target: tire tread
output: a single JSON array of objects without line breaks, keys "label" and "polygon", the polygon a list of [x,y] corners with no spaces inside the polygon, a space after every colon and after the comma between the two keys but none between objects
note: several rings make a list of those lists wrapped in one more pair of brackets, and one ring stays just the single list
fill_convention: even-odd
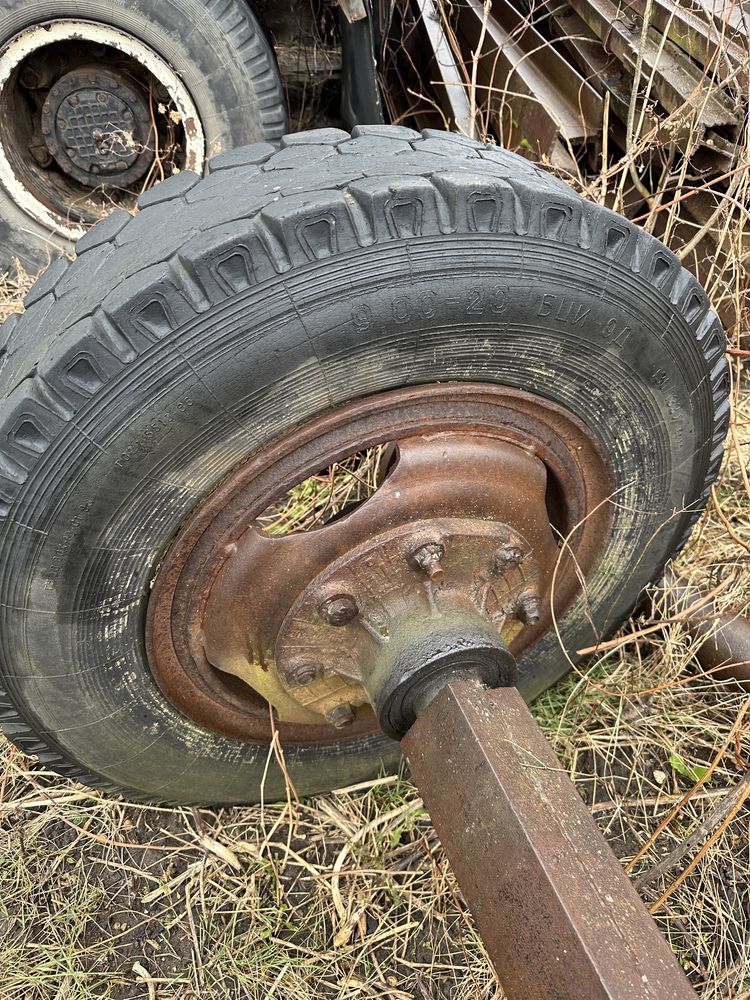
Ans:
[{"label": "tire tread", "polygon": [[[451,134],[377,125],[356,127],[351,134],[328,128],[281,138],[281,144],[259,143],[222,154],[213,161],[207,178],[181,174],[142,197],[137,216],[115,213],[80,240],[80,257],[55,263],[29,291],[24,314],[11,316],[0,329],[0,489],[0,523],[13,514],[13,494],[19,492],[35,460],[90,396],[70,388],[65,365],[80,346],[101,352],[100,372],[113,374],[128,365],[187,317],[199,313],[221,294],[230,294],[230,279],[214,273],[210,282],[187,252],[188,245],[208,250],[236,220],[252,219],[252,232],[275,274],[336,251],[337,227],[348,227],[361,247],[388,240],[406,240],[423,232],[419,207],[422,198],[433,200],[440,232],[476,231],[478,214],[471,209],[471,198],[485,201],[485,218],[519,236],[532,235],[586,248],[631,267],[682,310],[711,371],[714,423],[704,488],[678,543],[682,547],[707,501],[719,470],[729,421],[728,376],[723,330],[697,280],[653,237],[604,207],[585,202],[563,183],[530,162],[504,150]],[[0,726],[24,752],[36,755],[55,770],[93,786],[117,790],[109,782],[66,759],[49,737],[42,737],[0,689]],[[143,287],[145,298],[155,288],[171,300],[161,319],[170,329],[131,316],[126,323],[113,307],[113,298],[132,304],[134,289]],[[46,415],[39,422],[38,455],[8,445],[13,416],[31,407]],[[144,257],[141,232],[155,230],[167,218],[176,219],[179,233],[172,248],[158,262]],[[112,295],[101,301],[100,287],[78,288],[75,278],[93,268],[116,277]],[[273,180],[268,201],[249,209],[246,191],[259,174]],[[217,18],[230,17],[228,0],[212,0],[208,5]],[[237,206],[233,219],[226,219],[226,205]],[[305,236],[305,226],[317,226],[313,235]],[[64,277],[66,293],[57,295]]]}]

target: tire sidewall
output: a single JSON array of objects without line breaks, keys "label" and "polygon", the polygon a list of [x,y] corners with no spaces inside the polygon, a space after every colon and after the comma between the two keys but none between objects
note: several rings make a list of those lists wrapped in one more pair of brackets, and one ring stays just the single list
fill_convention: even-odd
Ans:
[{"label": "tire sidewall", "polygon": [[[612,533],[601,563],[587,584],[587,597],[559,623],[559,637],[571,662],[580,648],[619,623],[672,551],[703,492],[714,413],[707,368],[692,331],[668,296],[627,267],[576,248],[538,240],[533,247],[515,236],[452,236],[385,244],[296,269],[194,317],[146,351],[82,409],[27,481],[1,555],[15,572],[3,577],[4,607],[29,609],[12,628],[25,636],[15,684],[20,701],[34,705],[38,731],[52,735],[66,753],[110,780],[136,789],[141,796],[221,802],[257,799],[269,749],[225,740],[194,725],[163,698],[148,671],[142,635],[150,585],[167,545],[191,510],[235,466],[263,444],[336,405],[379,391],[438,381],[488,382],[532,391],[568,408],[595,431],[612,462],[615,484]],[[329,788],[331,769],[355,782],[394,762],[398,749],[382,736],[324,747],[286,747],[287,765],[301,793]],[[570,665],[552,634],[521,662],[520,688],[529,699],[562,675]],[[282,778],[272,764],[264,791],[270,799],[282,791]]]}]

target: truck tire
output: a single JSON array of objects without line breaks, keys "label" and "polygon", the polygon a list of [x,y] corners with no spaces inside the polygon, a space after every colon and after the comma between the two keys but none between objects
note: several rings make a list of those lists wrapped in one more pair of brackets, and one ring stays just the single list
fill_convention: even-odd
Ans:
[{"label": "truck tire", "polygon": [[[518,687],[529,700],[562,676],[593,637],[611,633],[685,540],[705,504],[719,467],[728,420],[728,374],[723,331],[696,281],[658,240],[600,205],[589,203],[525,158],[451,134],[371,125],[349,133],[327,129],[285,137],[278,149],[262,144],[227,152],[213,161],[207,179],[182,173],[144,195],[138,215],[115,213],[79,241],[77,260],[56,262],[29,292],[25,312],[2,326],[0,391],[0,720],[12,741],[61,773],[141,799],[210,803],[245,802],[284,795],[284,777],[265,743],[228,738],[189,717],[163,694],[151,670],[144,639],[151,587],[165,554],[184,521],[235,470],[287,432],[354,400],[411,386],[468,382],[525,391],[566,409],[595,435],[613,476],[611,526],[587,592],[519,663]],[[376,732],[284,745],[286,767],[301,795],[370,778],[399,761],[398,745]]]},{"label": "truck tire", "polygon": [[201,170],[208,157],[249,142],[278,139],[286,128],[286,109],[274,54],[251,7],[243,0],[33,0],[0,0],[0,270],[14,270],[17,262],[32,275],[62,253],[71,253],[76,240],[114,205],[134,209],[137,194],[174,170]]}]

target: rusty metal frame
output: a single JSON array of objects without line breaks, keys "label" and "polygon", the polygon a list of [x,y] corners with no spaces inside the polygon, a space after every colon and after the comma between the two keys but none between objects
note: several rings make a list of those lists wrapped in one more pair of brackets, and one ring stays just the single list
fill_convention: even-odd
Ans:
[{"label": "rusty metal frame", "polygon": [[696,996],[675,958],[516,689],[486,690],[474,680],[448,684],[424,711],[402,741],[414,777],[509,1000],[695,1000]]}]

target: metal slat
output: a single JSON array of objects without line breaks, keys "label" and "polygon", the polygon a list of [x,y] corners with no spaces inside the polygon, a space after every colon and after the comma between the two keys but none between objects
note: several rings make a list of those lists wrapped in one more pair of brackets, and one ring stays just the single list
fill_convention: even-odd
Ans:
[{"label": "metal slat", "polygon": [[[748,84],[747,62],[748,50],[731,37],[737,30],[727,26],[723,30],[715,25],[711,17],[674,0],[652,0],[651,23],[655,29],[666,35],[676,45],[703,66],[712,67],[720,80],[733,79],[739,91],[746,92]],[[635,11],[641,19],[647,12],[647,0],[629,0],[626,9]]]},{"label": "metal slat", "polygon": [[[491,16],[487,19],[482,47],[479,51],[484,15],[482,0],[468,0],[454,7],[457,29],[469,58],[478,58],[479,78],[485,105],[491,108],[497,118],[506,115],[506,121],[497,127],[508,142],[508,123],[515,125],[510,144],[518,145],[517,134],[538,152],[547,154],[560,135],[571,142],[585,141],[596,137],[601,132],[601,98],[542,37],[502,0],[494,0]],[[503,16],[504,25],[495,15]]]},{"label": "metal slat", "polygon": [[448,127],[459,131],[466,135],[472,135],[474,128],[472,109],[468,94],[467,78],[463,65],[459,62],[446,34],[446,25],[435,0],[414,0],[422,18],[422,24],[433,56],[432,65],[438,76],[437,80],[431,81],[436,87],[442,108],[448,120]]},{"label": "metal slat", "polygon": [[[693,108],[700,124],[705,128],[738,125],[740,114],[735,102],[713,88],[711,92],[707,92],[701,69],[684,53],[669,41],[664,42],[652,28],[647,34],[642,53],[642,70],[644,79],[653,76],[653,95],[670,113],[686,105]],[[633,20],[629,27],[623,19],[621,9],[610,0],[570,0],[570,5],[600,38],[606,38],[606,45],[621,61],[628,72],[634,75],[641,46],[641,30]]]}]

